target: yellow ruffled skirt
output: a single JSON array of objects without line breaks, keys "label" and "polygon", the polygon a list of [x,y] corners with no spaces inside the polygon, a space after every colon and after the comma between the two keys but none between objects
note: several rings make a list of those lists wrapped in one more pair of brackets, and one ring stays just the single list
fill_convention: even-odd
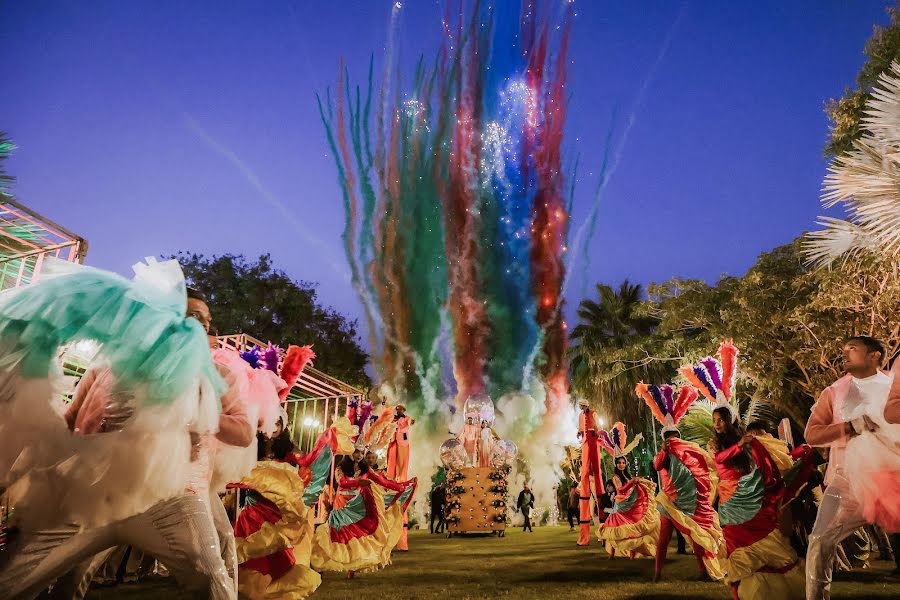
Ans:
[{"label": "yellow ruffled skirt", "polygon": [[662,506],[668,516],[680,531],[713,555],[704,557],[704,562],[708,575],[715,580],[723,580],[725,573],[721,559],[725,557],[725,544],[717,513],[713,517],[713,528],[709,530],[704,529],[694,520],[683,513],[664,493],[659,493],[656,499],[657,503]]},{"label": "yellow ruffled skirt", "polygon": [[371,533],[362,537],[356,537],[343,541],[333,541],[331,535],[332,529],[327,521],[318,527],[313,538],[310,564],[317,571],[369,571],[381,568],[390,535],[386,521],[382,488],[375,483],[369,486],[372,493],[373,509],[377,514],[377,528]]},{"label": "yellow ruffled skirt", "polygon": [[647,504],[646,509],[641,519],[633,523],[618,525],[611,527],[602,522],[598,529],[598,539],[603,542],[606,549],[611,555],[618,554],[633,557],[655,557],[660,525],[660,516],[653,497],[655,486],[651,481],[642,479],[637,484],[643,488]]},{"label": "yellow ruffled skirt", "polygon": [[[736,549],[725,561],[726,583],[739,583],[738,593],[741,600],[802,600],[805,596],[805,568],[804,561],[798,557],[785,536],[779,530],[774,530],[768,536],[749,546]],[[787,569],[785,573],[761,572],[766,567],[778,570]]]}]

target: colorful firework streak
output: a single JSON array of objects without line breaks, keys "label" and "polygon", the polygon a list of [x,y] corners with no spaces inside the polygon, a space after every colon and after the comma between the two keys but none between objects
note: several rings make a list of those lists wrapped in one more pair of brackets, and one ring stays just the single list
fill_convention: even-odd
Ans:
[{"label": "colorful firework streak", "polygon": [[500,14],[503,9],[475,1],[468,17],[461,5],[456,15],[445,14],[443,42],[433,62],[418,61],[409,88],[402,91],[394,59],[392,32],[382,81],[376,93],[371,63],[365,90],[352,86],[342,65],[336,95],[320,99],[319,108],[337,168],[346,214],[344,241],[353,283],[365,306],[375,367],[380,377],[421,416],[436,415],[458,408],[469,396],[487,394],[493,398],[542,385],[546,412],[561,408],[567,399],[566,328],[562,315],[563,259],[568,238],[571,194],[562,165],[567,49],[572,10],[571,2],[555,3],[557,14],[550,14],[546,3],[525,0],[517,15]]}]

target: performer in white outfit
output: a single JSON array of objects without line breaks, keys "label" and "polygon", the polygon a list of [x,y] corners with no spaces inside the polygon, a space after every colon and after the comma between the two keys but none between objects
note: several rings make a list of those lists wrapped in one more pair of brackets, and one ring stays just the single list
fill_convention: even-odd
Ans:
[{"label": "performer in white outfit", "polygon": [[480,438],[478,441],[478,447],[479,461],[478,466],[483,467],[490,467],[490,459],[494,446],[495,441],[500,439],[499,435],[495,431],[487,420],[482,420],[481,425]]},{"label": "performer in white outfit", "polygon": [[884,347],[878,340],[865,336],[849,338],[843,348],[844,363],[847,374],[822,392],[813,409],[805,431],[806,440],[810,445],[830,448],[825,492],[809,542],[806,564],[807,574],[807,600],[829,599],[836,546],[845,538],[860,527],[870,523],[878,524],[889,532],[896,532],[900,527],[900,451],[896,445],[900,440],[900,426],[890,424],[883,418],[892,378],[880,370],[884,355]]},{"label": "performer in white outfit", "polygon": [[[20,542],[0,571],[0,586],[6,598],[32,599],[58,577],[114,546],[130,545],[156,557],[196,598],[235,599],[236,589],[222,558],[220,539],[213,522],[209,493],[210,451],[219,419],[214,408],[225,386],[213,367],[201,328],[184,320],[185,294],[183,278],[160,293],[121,283],[114,277],[89,268],[70,277],[39,284],[0,306],[0,334],[10,335],[31,354],[41,355],[28,347],[33,341],[14,326],[23,312],[34,321],[33,330],[50,332],[62,330],[54,322],[84,323],[83,331],[97,331],[98,322],[109,321],[115,325],[100,330],[111,368],[91,372],[82,383],[66,420],[78,435],[51,442],[70,446],[70,458],[46,466],[38,464],[24,476],[8,470],[0,474],[23,494],[22,506],[35,505],[27,500],[42,489],[21,483],[40,474],[45,489],[59,488],[61,513],[79,525],[29,526],[40,521],[36,512],[23,526]],[[128,376],[156,369],[178,375],[165,382],[149,380],[150,384],[125,385],[112,372]],[[181,294],[181,317],[171,318],[145,299],[171,298],[173,292]],[[66,489],[83,498],[96,491],[93,505],[66,506]],[[161,338],[122,342],[123,332],[146,336],[157,334]],[[187,396],[165,407],[166,390]],[[97,479],[90,477],[94,462],[106,466]],[[208,309],[203,301],[191,300],[186,314],[198,308]],[[19,368],[25,379],[34,366],[26,361]],[[14,455],[18,448],[5,444],[2,456]],[[108,319],[93,319],[91,312],[107,311]],[[187,407],[194,427],[179,417]],[[49,353],[63,340],[49,339]],[[167,454],[156,440],[160,437],[170,449]],[[148,429],[147,414],[151,424],[162,425],[158,430]],[[162,495],[162,499],[145,508],[150,499]],[[18,418],[18,404],[7,410]],[[129,360],[127,350],[142,353]],[[116,488],[116,480],[124,481],[125,489]],[[140,444],[124,445],[136,441],[145,441],[150,449]],[[56,514],[43,514],[43,520],[52,520]],[[72,294],[58,300],[61,290]],[[125,471],[130,463],[135,473]]]}]

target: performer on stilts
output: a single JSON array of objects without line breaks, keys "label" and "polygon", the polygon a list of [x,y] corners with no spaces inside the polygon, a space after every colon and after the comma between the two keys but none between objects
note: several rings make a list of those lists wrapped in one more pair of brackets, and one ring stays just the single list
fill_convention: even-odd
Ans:
[{"label": "performer on stilts", "polygon": [[[415,419],[406,416],[406,407],[399,403],[395,408],[394,420],[396,429],[388,446],[387,455],[387,478],[396,481],[407,481],[410,456],[409,429],[415,423]],[[403,517],[403,532],[396,548],[402,551],[408,551],[408,513],[404,510]]]},{"label": "performer on stilts", "polygon": [[394,434],[397,428],[397,422],[395,419],[395,410],[388,406],[386,401],[382,399],[378,415],[374,414],[370,416],[370,422],[362,436],[363,442],[369,449],[386,449],[394,438]]},{"label": "performer on stilts", "polygon": [[719,517],[726,545],[727,558],[723,564],[726,573],[725,582],[731,586],[733,598],[743,600],[764,600],[771,599],[798,600],[803,597],[803,564],[785,536],[779,529],[779,509],[785,494],[785,487],[777,465],[762,442],[744,431],[739,422],[738,413],[732,401],[738,351],[730,341],[724,341],[719,350],[721,362],[710,356],[695,364],[679,370],[716,407],[713,411],[714,438],[709,442],[709,451],[713,455],[719,482]]},{"label": "performer on stilts", "polygon": [[847,374],[822,392],[813,409],[805,431],[806,440],[810,445],[830,448],[825,491],[809,541],[807,554],[806,595],[808,600],[829,599],[836,547],[844,538],[866,524],[876,524],[889,533],[900,533],[900,432],[900,425],[895,424],[900,414],[895,412],[899,395],[894,390],[900,391],[896,373],[888,375],[881,371],[885,351],[882,342],[867,336],[848,338],[843,347],[844,364]]},{"label": "performer on stilts", "polygon": [[616,490],[615,503],[611,513],[598,529],[598,538],[603,542],[612,559],[618,552],[633,559],[639,556],[654,556],[659,535],[659,515],[653,496],[655,492],[655,483],[638,476],[631,477],[627,467],[627,457],[643,438],[640,433],[627,443],[625,424],[617,422],[609,432],[601,431],[600,436],[601,445],[614,457],[615,468],[612,480]]},{"label": "performer on stilts", "polygon": [[674,528],[691,540],[701,577],[705,579],[721,579],[723,574],[718,555],[724,544],[718,516],[711,504],[716,494],[717,481],[713,459],[696,444],[682,440],[677,425],[698,396],[697,391],[688,386],[682,387],[676,395],[671,385],[658,386],[639,383],[635,391],[647,404],[653,416],[662,426],[663,447],[654,459],[654,468],[660,473],[660,490],[656,498],[660,517],[660,531],[656,552],[656,561],[653,581],[659,581]]},{"label": "performer on stilts", "polygon": [[580,531],[577,545],[586,546],[590,544],[592,517],[591,504],[591,481],[593,477],[594,502],[598,505],[604,492],[604,484],[601,465],[600,426],[597,421],[596,413],[590,408],[589,402],[585,399],[581,399],[578,404],[582,411],[579,415],[578,436],[582,443],[581,452],[581,466],[579,488],[579,517]]}]

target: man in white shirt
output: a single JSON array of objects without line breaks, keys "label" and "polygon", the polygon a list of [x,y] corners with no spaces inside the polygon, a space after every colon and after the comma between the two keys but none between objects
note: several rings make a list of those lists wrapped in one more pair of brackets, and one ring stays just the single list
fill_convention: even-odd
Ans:
[{"label": "man in white shirt", "polygon": [[836,546],[851,533],[867,523],[845,477],[843,461],[847,443],[851,438],[866,431],[875,431],[878,426],[865,412],[869,405],[883,405],[889,391],[891,379],[880,370],[885,354],[884,346],[876,339],[866,336],[855,336],[846,341],[843,348],[844,364],[847,374],[822,392],[813,408],[805,432],[806,442],[812,446],[829,448],[829,461],[826,476],[826,488],[809,541],[806,563],[807,600],[822,600],[830,598],[830,591]]}]

